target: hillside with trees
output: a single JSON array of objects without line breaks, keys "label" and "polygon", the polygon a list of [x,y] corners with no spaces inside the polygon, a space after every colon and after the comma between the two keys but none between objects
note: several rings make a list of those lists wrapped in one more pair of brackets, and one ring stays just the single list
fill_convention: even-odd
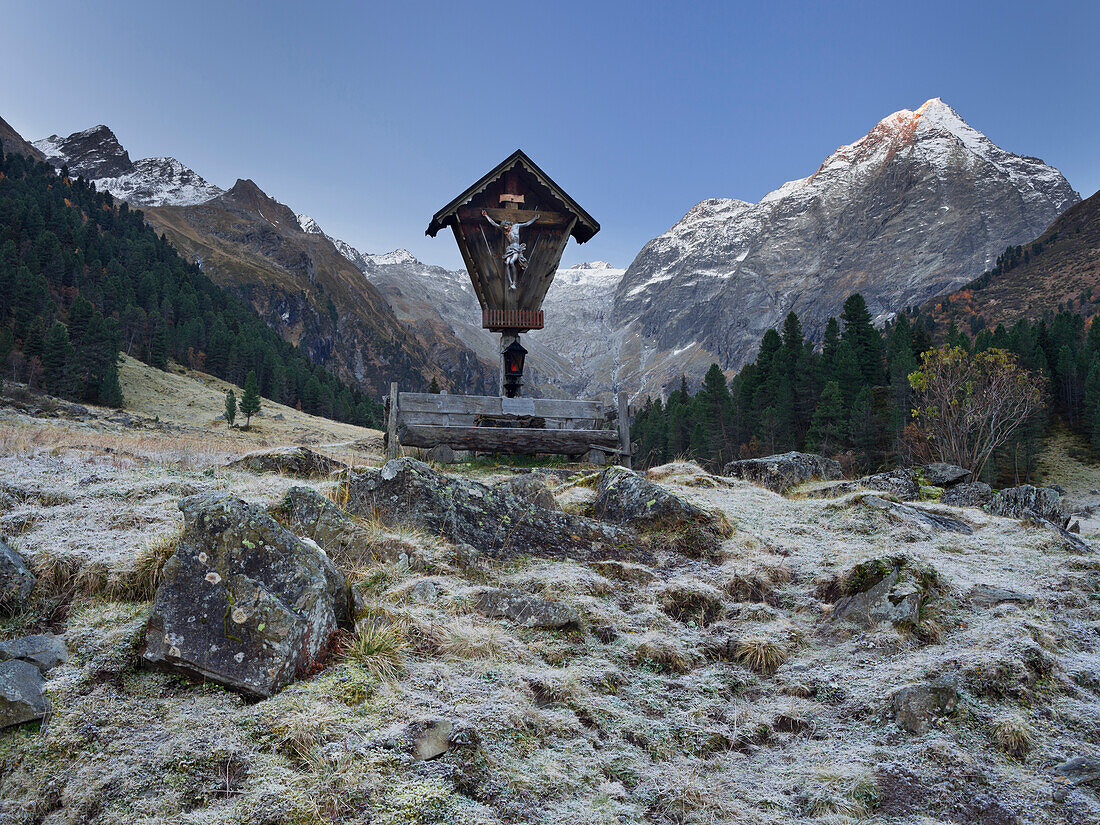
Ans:
[{"label": "hillside with trees", "polygon": [[146,224],[143,215],[86,182],[22,154],[0,154],[0,359],[6,376],[66,398],[112,406],[122,405],[116,360],[121,351],[163,370],[171,359],[240,385],[254,370],[262,396],[315,414],[364,425],[377,424],[381,407],[361,391],[346,384],[269,329],[252,308],[211,281]]}]

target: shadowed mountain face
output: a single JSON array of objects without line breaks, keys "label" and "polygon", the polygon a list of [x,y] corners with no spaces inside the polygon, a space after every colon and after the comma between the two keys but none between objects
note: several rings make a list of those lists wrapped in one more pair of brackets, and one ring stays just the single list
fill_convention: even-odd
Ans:
[{"label": "shadowed mountain face", "polygon": [[1100,191],[1062,214],[1035,240],[1003,253],[995,267],[949,296],[928,303],[921,309],[941,322],[941,330],[953,319],[962,329],[993,328],[1002,322],[1007,326],[1020,319],[1037,320],[1061,306],[1088,317],[1100,315]]},{"label": "shadowed mountain face", "polygon": [[0,117],[0,147],[6,153],[18,153],[39,160],[44,160],[42,153],[27,141],[4,120]]},{"label": "shadowed mountain face", "polygon": [[655,339],[660,349],[704,348],[726,369],[736,369],[752,357],[764,330],[779,325],[790,310],[798,313],[810,335],[819,335],[829,315],[837,315],[847,295],[861,291],[873,313],[881,317],[956,288],[987,269],[1007,245],[1031,240],[1079,197],[1059,172],[1038,159],[1017,156],[999,148],[937,98],[912,111],[902,110],[882,120],[867,136],[834,152],[811,177],[785,184],[756,203],[716,198],[700,202],[672,229],[647,244],[628,269],[615,294],[614,323]]}]

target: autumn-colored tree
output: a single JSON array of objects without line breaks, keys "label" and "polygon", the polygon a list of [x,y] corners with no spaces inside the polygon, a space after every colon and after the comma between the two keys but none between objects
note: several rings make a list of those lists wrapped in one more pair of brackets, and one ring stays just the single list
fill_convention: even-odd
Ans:
[{"label": "autumn-colored tree", "polygon": [[970,469],[976,479],[981,477],[994,451],[1008,442],[1013,433],[1043,404],[1040,382],[1030,373],[1018,365],[1014,356],[1006,350],[996,348],[974,353],[959,347],[944,346],[924,352],[918,370],[908,377],[916,393],[914,421],[932,458]]}]

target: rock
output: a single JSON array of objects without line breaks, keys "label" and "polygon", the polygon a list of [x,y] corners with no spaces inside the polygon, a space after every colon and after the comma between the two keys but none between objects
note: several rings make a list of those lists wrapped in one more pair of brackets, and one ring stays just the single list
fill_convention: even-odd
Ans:
[{"label": "rock", "polygon": [[436,602],[442,594],[446,592],[444,588],[440,582],[429,579],[424,579],[415,583],[408,591],[407,598],[409,602],[421,604],[428,604]]},{"label": "rock", "polygon": [[856,481],[842,481],[832,481],[811,483],[799,488],[795,494],[795,498],[806,499],[832,499],[839,498],[857,491],[860,487]]},{"label": "rock", "polygon": [[1031,517],[1046,520],[1060,528],[1064,528],[1068,520],[1061,507],[1061,498],[1058,492],[1052,488],[1038,487],[1029,484],[999,491],[985,507],[987,511],[994,515],[1020,519]]},{"label": "rock", "polygon": [[535,506],[507,491],[495,489],[471,480],[443,475],[424,463],[410,458],[398,458],[388,462],[380,469],[369,469],[351,473],[339,490],[348,512],[378,517],[388,523],[415,526],[456,543],[466,543],[483,553],[505,557],[526,554],[555,558],[569,557],[582,559],[639,557],[647,561],[652,555],[631,531],[583,517]]},{"label": "rock", "polygon": [[476,748],[480,738],[473,726],[461,720],[454,722],[448,719],[438,718],[426,718],[412,721],[389,734],[386,740],[386,747],[406,753],[421,761],[428,761],[439,757],[455,749],[469,749]]},{"label": "rock", "polygon": [[638,527],[674,528],[696,524],[716,524],[715,516],[638,474],[621,466],[610,466],[602,473],[597,484],[597,496],[593,505],[593,512],[597,518]]},{"label": "rock", "polygon": [[945,462],[934,462],[923,466],[923,470],[927,484],[937,487],[950,488],[967,480],[971,475],[971,471]]},{"label": "rock", "polygon": [[482,614],[491,618],[506,618],[527,627],[550,629],[560,629],[580,626],[580,617],[576,610],[565,604],[541,599],[524,592],[512,589],[487,588],[477,592],[475,599],[475,607]]},{"label": "rock", "polygon": [[584,457],[584,462],[596,466],[606,466],[607,462],[607,455],[604,451],[597,449],[592,449]]},{"label": "rock", "polygon": [[884,511],[896,521],[918,525],[934,531],[946,531],[969,535],[973,535],[973,528],[961,520],[911,505],[890,501],[871,495],[864,497],[863,502],[867,506]]},{"label": "rock", "polygon": [[827,589],[826,598],[833,597],[837,599],[831,617],[834,622],[844,620],[869,628],[884,622],[900,625],[916,626],[919,622],[921,608],[937,579],[936,573],[930,567],[903,557],[881,557],[858,563]]},{"label": "rock", "polygon": [[985,608],[1008,602],[1028,606],[1032,605],[1035,601],[1035,597],[1020,592],[991,585],[979,584],[971,588],[967,595],[967,599],[975,606]]},{"label": "rock", "polygon": [[946,490],[940,500],[943,504],[960,507],[978,507],[983,506],[989,502],[993,496],[992,488],[984,482],[970,482],[957,484]]},{"label": "rock", "polygon": [[910,469],[900,469],[860,478],[859,483],[866,487],[891,494],[904,501],[913,500],[919,498],[920,486],[915,473]]},{"label": "rock", "polygon": [[526,474],[512,477],[494,485],[493,489],[505,491],[510,493],[532,505],[546,509],[557,510],[561,509],[545,480],[534,474]]},{"label": "rock", "polygon": [[896,723],[905,730],[919,734],[926,732],[934,719],[949,715],[955,711],[959,702],[958,690],[948,682],[935,682],[930,684],[917,684],[904,687],[893,693],[889,700],[889,710]]},{"label": "rock", "polygon": [[1079,756],[1070,759],[1053,768],[1052,772],[1061,780],[1076,785],[1100,781],[1100,757],[1090,756]]},{"label": "rock", "polygon": [[723,471],[723,475],[747,480],[761,485],[776,492],[783,493],[791,487],[813,479],[826,480],[836,480],[842,477],[840,462],[815,454],[796,452],[789,452],[762,458],[742,460],[728,463]]},{"label": "rock", "polygon": [[45,717],[48,704],[44,691],[44,681],[42,673],[35,664],[19,660],[13,660],[0,663],[0,729]]},{"label": "rock", "polygon": [[277,421],[281,421],[285,420],[285,416],[281,413],[278,413],[273,416],[273,420]]},{"label": "rock", "polygon": [[271,472],[305,478],[323,478],[335,471],[344,469],[346,465],[303,446],[291,446],[252,452],[232,462],[228,466],[257,473]]},{"label": "rock", "polygon": [[9,612],[17,608],[28,598],[34,586],[36,579],[23,557],[5,542],[0,539],[0,612]]},{"label": "rock", "polygon": [[311,488],[301,487],[292,487],[272,512],[280,522],[298,536],[307,537],[315,541],[338,566],[345,570],[353,570],[376,558],[394,562],[398,556],[392,552],[386,552],[387,547],[353,519],[336,503]]},{"label": "rock", "polygon": [[450,464],[454,463],[456,459],[455,452],[449,445],[436,445],[428,450],[425,457],[427,461],[443,464]]},{"label": "rock", "polygon": [[35,665],[43,674],[68,660],[68,652],[64,639],[53,634],[41,634],[23,637],[9,642],[0,642],[0,661],[13,660],[25,661]]},{"label": "rock", "polygon": [[647,566],[614,560],[606,560],[592,563],[593,568],[603,576],[620,580],[638,583],[648,583],[656,580],[656,574]]},{"label": "rock", "polygon": [[155,594],[147,629],[145,660],[208,679],[259,698],[271,696],[316,662],[336,628],[337,603],[347,601],[347,584],[331,560],[277,523],[266,511],[223,493],[204,493],[180,501],[185,523],[177,551],[164,566],[162,581]]}]

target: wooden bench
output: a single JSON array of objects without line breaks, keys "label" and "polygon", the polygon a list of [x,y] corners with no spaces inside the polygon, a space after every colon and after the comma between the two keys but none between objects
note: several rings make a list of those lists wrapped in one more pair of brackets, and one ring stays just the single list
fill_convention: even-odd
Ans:
[{"label": "wooden bench", "polygon": [[[401,446],[428,448],[443,445],[459,450],[528,455],[542,453],[579,456],[596,449],[630,467],[629,408],[626,392],[619,393],[617,407],[607,411],[598,402],[557,399],[498,397],[399,392],[395,382],[386,401],[386,458],[397,457]],[[524,426],[506,426],[512,420]]]}]

